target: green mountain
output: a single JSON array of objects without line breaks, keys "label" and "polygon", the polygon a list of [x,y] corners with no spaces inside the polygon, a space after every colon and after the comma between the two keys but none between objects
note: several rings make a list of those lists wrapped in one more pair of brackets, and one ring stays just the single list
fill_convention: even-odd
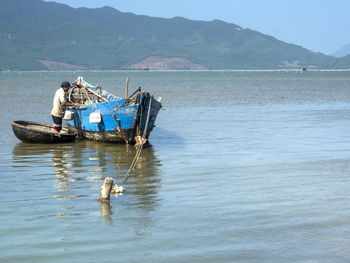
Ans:
[{"label": "green mountain", "polygon": [[340,59],[311,51],[296,45],[285,43],[274,38],[249,29],[244,29],[237,25],[217,20],[208,22],[202,21],[194,21],[179,17],[169,19],[159,18],[123,13],[110,7],[106,7],[94,9],[82,8],[72,8],[66,5],[38,0],[0,0],[0,68],[14,70],[71,69],[134,69],[138,68],[187,69],[256,69],[279,68],[339,68],[350,67],[350,59],[342,58]]}]

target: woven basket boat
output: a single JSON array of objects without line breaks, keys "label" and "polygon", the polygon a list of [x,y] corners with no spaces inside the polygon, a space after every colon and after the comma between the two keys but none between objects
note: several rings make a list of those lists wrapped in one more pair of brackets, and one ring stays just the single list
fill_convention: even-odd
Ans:
[{"label": "woven basket boat", "polygon": [[17,120],[11,122],[12,128],[14,133],[17,138],[24,142],[33,143],[42,143],[46,144],[51,143],[60,143],[73,142],[76,138],[77,134],[65,128],[61,130],[60,134],[57,134],[54,129],[54,125],[45,124],[45,123],[34,122],[28,121]]}]

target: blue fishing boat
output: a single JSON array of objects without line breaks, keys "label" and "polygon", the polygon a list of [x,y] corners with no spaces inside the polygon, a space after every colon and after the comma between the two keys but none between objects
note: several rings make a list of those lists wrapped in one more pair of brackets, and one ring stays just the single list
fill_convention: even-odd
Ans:
[{"label": "blue fishing boat", "polygon": [[136,144],[140,143],[143,138],[147,140],[151,132],[155,126],[155,121],[158,113],[161,108],[161,97],[157,101],[149,92],[141,91],[141,86],[129,96],[127,95],[128,91],[128,84],[127,86],[124,98],[116,96],[104,90],[98,85],[92,85],[86,82],[81,76],[76,81],[71,83],[71,88],[68,95],[70,101],[79,103],[81,107],[68,107],[64,118],[69,130],[77,133],[79,137],[85,138],[91,140],[118,143]]}]

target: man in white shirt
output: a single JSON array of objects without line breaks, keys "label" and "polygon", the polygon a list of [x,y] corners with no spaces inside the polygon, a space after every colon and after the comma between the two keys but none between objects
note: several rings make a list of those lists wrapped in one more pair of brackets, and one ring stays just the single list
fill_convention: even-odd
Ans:
[{"label": "man in white shirt", "polygon": [[70,83],[67,81],[63,81],[60,88],[56,91],[53,101],[53,108],[51,112],[52,118],[53,118],[54,126],[55,131],[58,133],[61,131],[62,127],[62,120],[64,116],[66,110],[66,106],[80,106],[79,103],[75,103],[68,101],[67,94],[68,91],[70,87]]}]

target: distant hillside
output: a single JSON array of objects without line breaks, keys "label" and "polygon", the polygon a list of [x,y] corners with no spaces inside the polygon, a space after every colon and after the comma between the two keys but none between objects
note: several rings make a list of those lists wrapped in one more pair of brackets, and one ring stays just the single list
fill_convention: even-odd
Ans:
[{"label": "distant hillside", "polygon": [[319,68],[350,67],[349,60],[340,60],[336,58],[313,52],[299,46],[285,43],[274,38],[249,29],[244,29],[237,25],[217,20],[208,22],[200,21],[194,21],[179,17],[169,19],[159,18],[123,13],[109,7],[95,9],[79,8],[75,9],[66,5],[38,0],[0,0],[0,68],[14,70],[38,70],[47,69],[51,70],[72,69],[134,69],[138,68],[181,69],[255,69],[278,68],[298,68],[302,67]]},{"label": "distant hillside", "polygon": [[345,68],[349,68],[350,62],[350,55],[346,55],[348,56],[345,56],[341,58],[339,58],[334,66],[334,68],[339,68],[343,69]]},{"label": "distant hillside", "polygon": [[346,45],[342,47],[330,55],[337,57],[343,57],[349,55],[350,55],[350,44]]}]

